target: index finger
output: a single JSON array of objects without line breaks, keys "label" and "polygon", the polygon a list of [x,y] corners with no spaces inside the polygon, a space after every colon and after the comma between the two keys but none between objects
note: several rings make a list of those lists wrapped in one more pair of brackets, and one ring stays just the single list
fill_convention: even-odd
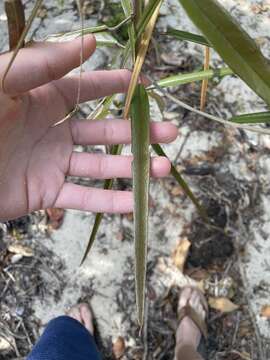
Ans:
[{"label": "index finger", "polygon": [[[14,96],[30,90],[50,82],[61,78],[73,69],[80,65],[80,55],[82,42],[80,38],[71,41],[60,43],[40,42],[32,43],[28,46],[20,50],[5,79],[5,90],[7,94]],[[96,45],[94,36],[88,35],[83,38],[83,62],[95,51]],[[1,82],[12,55],[11,51],[0,56],[0,80]]]},{"label": "index finger", "polygon": [[118,69],[114,70],[99,70],[82,73],[81,80],[79,75],[75,75],[67,76],[55,82],[54,85],[58,89],[65,100],[68,108],[67,111],[73,108],[77,101],[79,78],[80,80],[80,97],[79,102],[81,103],[118,93],[125,93],[128,88],[131,76],[131,72],[126,69]]}]

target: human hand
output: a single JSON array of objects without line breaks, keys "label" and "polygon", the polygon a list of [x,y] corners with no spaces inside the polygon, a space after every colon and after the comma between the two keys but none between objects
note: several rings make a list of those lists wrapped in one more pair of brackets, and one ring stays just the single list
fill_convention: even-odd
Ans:
[{"label": "human hand", "polygon": [[[79,66],[81,39],[68,42],[62,43],[36,43],[21,49],[5,81],[5,93],[0,88],[0,220],[2,221],[18,217],[33,211],[50,207],[69,208],[97,212],[122,213],[131,212],[133,207],[132,193],[127,191],[102,190],[69,183],[65,181],[67,175],[102,179],[111,178],[131,177],[131,156],[115,156],[74,152],[74,145],[121,144],[128,144],[131,139],[130,122],[125,120],[107,120],[91,121],[73,119],[55,127],[50,127],[73,109],[76,103],[78,83],[78,75],[65,75],[74,68]],[[131,73],[127,70],[85,72],[82,76],[80,103],[116,93],[122,93],[127,90]],[[151,142],[167,143],[174,140],[178,131],[174,125],[166,123],[151,123]],[[151,176],[166,176],[170,170],[170,163],[166,158],[158,157],[151,160]],[[84,39],[84,61],[95,51],[95,38],[87,35]],[[1,80],[12,53],[5,53],[0,56],[0,80]]]}]

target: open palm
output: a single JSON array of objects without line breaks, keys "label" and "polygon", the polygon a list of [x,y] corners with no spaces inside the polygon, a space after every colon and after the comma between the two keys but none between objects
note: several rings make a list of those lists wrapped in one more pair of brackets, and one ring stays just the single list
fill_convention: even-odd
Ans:
[{"label": "open palm", "polygon": [[[71,208],[97,212],[132,212],[132,196],[130,192],[97,189],[66,182],[66,175],[98,178],[131,177],[131,156],[115,156],[74,152],[74,145],[118,144],[130,142],[130,122],[123,120],[89,121],[73,119],[55,127],[51,126],[63,118],[76,104],[78,84],[78,76],[65,74],[80,64],[80,39],[69,42],[60,44],[36,43],[21,50],[5,81],[5,92],[0,89],[0,220],[15,218],[35,210],[51,207]],[[126,92],[131,74],[126,70],[114,70],[112,71],[96,71],[82,74],[81,102],[99,98],[110,94]],[[172,124],[151,124],[151,141],[156,142],[170,142],[177,136],[177,130]],[[152,176],[166,176],[171,168],[167,159],[158,157],[152,160]],[[91,36],[86,36],[84,42],[84,59],[88,58],[95,50],[95,39]],[[3,75],[11,54],[7,53],[0,56],[0,80]]]}]

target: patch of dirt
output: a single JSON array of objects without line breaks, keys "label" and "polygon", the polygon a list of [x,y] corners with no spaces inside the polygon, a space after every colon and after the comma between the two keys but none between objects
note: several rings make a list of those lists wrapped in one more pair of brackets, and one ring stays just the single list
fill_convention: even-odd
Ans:
[{"label": "patch of dirt", "polygon": [[[39,337],[40,321],[35,315],[32,308],[32,304],[34,299],[38,298],[42,301],[46,301],[46,298],[52,296],[56,302],[60,300],[61,294],[66,283],[62,275],[64,268],[63,264],[41,241],[45,239],[44,235],[33,233],[33,223],[40,220],[39,216],[31,215],[9,222],[5,225],[4,240],[1,240],[0,263],[0,292],[1,296],[0,309],[0,331],[1,337],[7,341],[6,347],[7,351],[2,348],[0,358],[6,359],[13,359],[22,357],[27,355],[32,347]],[[23,256],[23,251],[19,251],[15,254],[8,248],[12,249],[11,244],[19,244],[18,250],[23,249],[31,249],[33,253],[31,256]]]}]

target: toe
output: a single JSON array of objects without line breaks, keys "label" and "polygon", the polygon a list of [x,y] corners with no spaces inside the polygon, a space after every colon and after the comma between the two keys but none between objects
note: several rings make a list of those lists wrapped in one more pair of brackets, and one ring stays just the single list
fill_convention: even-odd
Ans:
[{"label": "toe", "polygon": [[81,324],[82,322],[81,315],[79,309],[79,308],[74,306],[74,307],[71,308],[67,313],[68,316],[80,322]]},{"label": "toe", "polygon": [[89,332],[93,335],[94,332],[93,319],[92,313],[88,305],[84,303],[80,305],[80,311],[81,317],[83,321],[84,325]]}]

